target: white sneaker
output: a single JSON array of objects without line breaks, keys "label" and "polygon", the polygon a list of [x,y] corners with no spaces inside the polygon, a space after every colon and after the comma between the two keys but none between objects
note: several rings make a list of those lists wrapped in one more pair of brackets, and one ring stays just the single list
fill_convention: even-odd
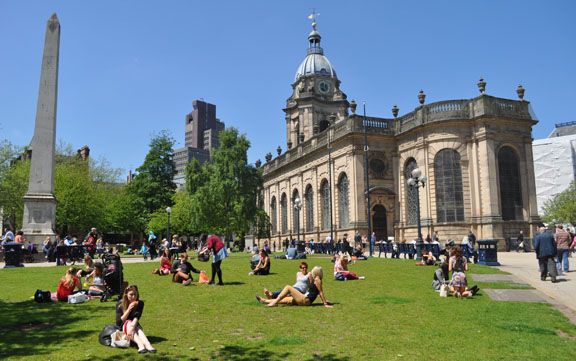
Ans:
[{"label": "white sneaker", "polygon": [[249,271],[248,276],[251,276],[255,273],[251,272],[250,272]]},{"label": "white sneaker", "polygon": [[364,280],[366,278],[364,276],[360,276],[359,278],[360,280]]},{"label": "white sneaker", "polygon": [[181,284],[183,284],[183,286],[187,286],[191,284],[192,280],[192,278],[189,278],[189,279],[185,281]]}]

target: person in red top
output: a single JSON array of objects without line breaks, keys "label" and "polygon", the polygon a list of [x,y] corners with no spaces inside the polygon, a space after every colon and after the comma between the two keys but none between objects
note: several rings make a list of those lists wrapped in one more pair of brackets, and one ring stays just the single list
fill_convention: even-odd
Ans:
[{"label": "person in red top", "polygon": [[63,302],[67,302],[68,298],[73,292],[76,287],[78,290],[82,290],[82,285],[79,281],[76,275],[78,271],[75,267],[71,267],[62,278],[58,286],[57,293],[57,299]]},{"label": "person in red top", "polygon": [[161,264],[161,268],[159,269],[157,268],[151,273],[161,275],[167,275],[171,273],[171,271],[173,260],[172,256],[170,254],[170,250],[169,248],[165,248],[160,260]]},{"label": "person in red top", "polygon": [[17,230],[16,238],[15,236],[14,242],[21,243],[22,245],[23,241],[23,231],[19,230],[18,232]]},{"label": "person in red top", "polygon": [[218,285],[223,285],[222,278],[221,263],[224,258],[228,257],[228,253],[224,244],[217,236],[211,234],[206,240],[206,245],[199,253],[199,255],[207,252],[211,250],[213,255],[212,268],[212,273],[211,280],[208,284],[214,285],[215,276],[218,275],[219,282]]}]

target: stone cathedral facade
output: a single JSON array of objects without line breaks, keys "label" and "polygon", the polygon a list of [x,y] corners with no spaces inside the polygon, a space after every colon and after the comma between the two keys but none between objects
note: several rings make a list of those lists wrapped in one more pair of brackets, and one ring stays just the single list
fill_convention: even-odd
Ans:
[{"label": "stone cathedral facade", "polygon": [[[399,115],[395,105],[390,118],[364,116],[354,100],[348,101],[335,70],[320,46],[321,37],[315,27],[308,37],[309,45],[306,57],[298,69],[284,111],[286,115],[286,151],[279,150],[276,158],[269,153],[263,166],[264,178],[264,206],[271,220],[271,241],[278,242],[287,238],[296,238],[299,227],[300,239],[324,240],[332,232],[335,241],[347,234],[351,239],[356,231],[365,234],[368,230],[368,216],[378,240],[393,237],[399,242],[417,238],[417,208],[416,189],[407,186],[407,179],[414,168],[419,168],[428,179],[425,187],[418,189],[423,237],[437,231],[441,240],[453,239],[459,241],[471,230],[481,239],[499,239],[499,249],[504,247],[504,238],[517,235],[520,229],[532,237],[538,222],[532,151],[532,128],[538,121],[531,115],[529,102],[523,100],[524,90],[520,85],[517,90],[520,100],[496,98],[485,93],[486,83],[481,79],[478,85],[481,94],[473,99],[449,100],[425,105],[425,94],[421,91],[419,95],[420,105],[407,114]],[[368,171],[370,190],[370,212],[368,212],[366,192],[366,167]],[[368,160],[366,163],[364,127],[366,127]],[[299,213],[294,207],[297,197],[302,201]]]}]

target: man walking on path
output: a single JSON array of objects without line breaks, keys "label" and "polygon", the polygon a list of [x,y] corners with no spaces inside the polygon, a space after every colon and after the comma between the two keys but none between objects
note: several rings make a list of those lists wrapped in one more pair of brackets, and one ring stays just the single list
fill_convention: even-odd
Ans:
[{"label": "man walking on path", "polygon": [[556,278],[557,274],[556,267],[554,259],[557,253],[556,243],[553,235],[549,232],[547,232],[545,227],[540,227],[540,234],[535,238],[534,247],[539,264],[541,273],[541,280],[545,282],[548,272],[550,275],[553,283],[557,282]]},{"label": "man walking on path", "polygon": [[569,233],[563,229],[563,227],[561,224],[557,226],[557,231],[554,237],[556,242],[557,250],[557,261],[560,265],[560,272],[562,268],[562,263],[564,263],[564,272],[569,272],[569,262],[568,258],[570,245],[571,241]]}]

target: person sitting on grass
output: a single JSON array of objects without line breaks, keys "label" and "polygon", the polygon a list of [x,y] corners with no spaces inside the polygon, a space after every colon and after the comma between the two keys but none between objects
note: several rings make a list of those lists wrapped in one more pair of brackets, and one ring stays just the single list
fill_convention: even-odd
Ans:
[{"label": "person sitting on grass", "polygon": [[[309,265],[305,262],[301,262],[299,266],[300,270],[296,275],[296,283],[292,287],[296,289],[304,295],[308,290],[311,282],[310,275],[307,271]],[[264,292],[265,296],[269,299],[274,299],[278,297],[282,290],[275,292],[271,292],[264,288]]]},{"label": "person sitting on grass", "polygon": [[88,255],[87,254],[84,258],[84,266],[85,270],[78,270],[77,275],[77,276],[80,280],[81,277],[86,277],[91,274],[94,270],[94,262],[92,258]]},{"label": "person sitting on grass", "polygon": [[171,271],[173,275],[172,281],[178,283],[182,283],[183,286],[187,286],[193,281],[191,274],[193,272],[199,274],[201,271],[194,268],[188,261],[188,257],[187,253],[182,253],[179,260],[173,263]]},{"label": "person sitting on grass", "polygon": [[463,256],[462,249],[458,246],[454,246],[451,251],[451,256],[449,260],[449,272],[453,272],[451,283],[451,287],[450,291],[454,293],[456,297],[461,298],[463,297],[472,298],[472,292],[467,289],[467,283],[466,276],[465,272],[468,271],[468,264],[465,257]]},{"label": "person sitting on grass", "polygon": [[367,260],[367,259],[364,255],[364,250],[362,244],[358,244],[360,245],[357,245],[353,253],[353,256],[357,258],[359,260]]},{"label": "person sitting on grass", "polygon": [[167,275],[171,273],[171,270],[173,261],[173,257],[172,257],[169,249],[168,248],[164,248],[162,255],[160,259],[161,266],[160,269],[157,268],[151,273],[161,275]]},{"label": "person sitting on grass", "polygon": [[266,304],[267,307],[272,307],[277,306],[278,303],[302,306],[311,306],[319,294],[326,308],[333,308],[330,302],[326,300],[322,287],[323,271],[321,267],[317,266],[312,269],[309,277],[313,280],[307,293],[303,293],[291,286],[286,285],[276,299],[263,299],[256,293],[256,297],[259,302]]},{"label": "person sitting on grass", "polygon": [[269,257],[267,252],[265,249],[261,249],[260,252],[260,256],[258,264],[256,266],[253,271],[248,274],[250,275],[268,275],[270,271],[270,257]]},{"label": "person sitting on grass", "polygon": [[436,263],[436,259],[432,253],[431,251],[426,250],[422,250],[422,259],[420,263],[420,265],[426,266],[427,265],[435,265]]},{"label": "person sitting on grass", "polygon": [[365,279],[365,277],[359,277],[354,273],[348,272],[348,260],[345,255],[341,257],[335,257],[334,274],[336,280],[352,280]]},{"label": "person sitting on grass", "polygon": [[73,290],[77,287],[78,291],[82,290],[82,285],[76,275],[78,271],[76,268],[72,267],[67,270],[66,274],[65,274],[61,279],[57,289],[57,299],[62,302],[67,302],[70,295],[78,292]]},{"label": "person sitting on grass", "polygon": [[435,271],[434,274],[434,278],[432,284],[432,285],[435,290],[435,291],[439,292],[442,285],[444,284],[448,284],[449,278],[449,266],[447,262],[442,262]]},{"label": "person sitting on grass", "polygon": [[116,325],[120,327],[125,334],[128,341],[132,341],[136,343],[138,347],[138,353],[155,353],[158,351],[152,347],[140,324],[140,320],[142,316],[144,306],[144,302],[139,299],[139,293],[136,285],[129,285],[124,291],[122,298],[118,302],[116,306]]},{"label": "person sitting on grass", "polygon": [[92,281],[87,283],[89,287],[88,291],[91,296],[100,296],[104,293],[105,289],[105,283],[103,277],[103,267],[102,263],[95,263],[93,272],[85,278],[88,278],[92,277]]}]

